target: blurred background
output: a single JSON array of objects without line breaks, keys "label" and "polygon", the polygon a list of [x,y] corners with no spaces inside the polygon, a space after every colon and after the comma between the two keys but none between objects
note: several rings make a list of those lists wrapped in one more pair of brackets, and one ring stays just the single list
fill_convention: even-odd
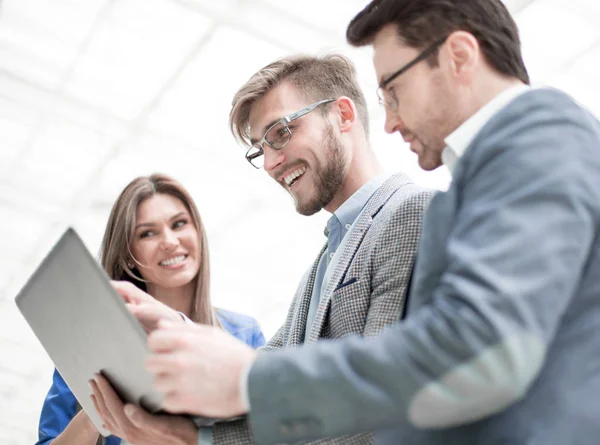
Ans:
[{"label": "blurred background", "polygon": [[[263,172],[253,169],[244,159],[244,149],[236,145],[226,126],[232,95],[255,71],[278,57],[294,52],[340,51],[354,59],[371,109],[372,143],[387,170],[405,172],[420,184],[444,190],[451,179],[445,168],[429,173],[421,171],[399,135],[389,136],[383,133],[383,110],[378,107],[370,49],[352,49],[345,44],[345,25],[369,1],[355,0],[0,0],[0,253],[0,445],[22,445],[36,442],[38,415],[51,381],[52,363],[16,308],[13,298],[67,225],[74,226],[96,256],[110,208],[119,191],[134,177],[158,171],[169,174],[184,184],[194,197],[207,227],[212,261],[212,292],[215,305],[252,315],[259,320],[267,338],[281,325],[299,279],[315,258],[324,240],[323,230],[328,214],[303,217],[296,214],[290,197]],[[600,3],[596,0],[505,0],[520,27],[525,60],[534,81],[562,88],[600,116],[600,26]]]}]

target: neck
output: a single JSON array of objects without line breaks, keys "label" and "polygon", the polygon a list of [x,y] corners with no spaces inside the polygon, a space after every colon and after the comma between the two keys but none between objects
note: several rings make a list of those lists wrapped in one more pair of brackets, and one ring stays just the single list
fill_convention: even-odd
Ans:
[{"label": "neck", "polygon": [[490,102],[499,95],[513,87],[520,85],[524,85],[524,83],[518,79],[510,77],[498,76],[494,76],[484,82],[480,83],[473,89],[473,106],[470,115],[475,114],[480,109]]},{"label": "neck", "polygon": [[183,286],[175,288],[165,288],[157,286],[152,283],[147,283],[147,290],[149,294],[157,300],[175,310],[182,313],[188,317],[190,317],[192,309],[192,303],[194,298],[195,280],[193,280]]},{"label": "neck", "polygon": [[348,199],[365,184],[384,171],[371,148],[365,143],[361,149],[355,151],[355,155],[351,159],[346,173],[345,180],[335,197],[323,208],[330,213],[333,213]]}]

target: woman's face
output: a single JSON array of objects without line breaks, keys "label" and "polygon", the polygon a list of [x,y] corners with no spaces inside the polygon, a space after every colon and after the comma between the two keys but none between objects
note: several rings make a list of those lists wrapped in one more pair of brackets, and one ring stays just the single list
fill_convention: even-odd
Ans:
[{"label": "woman's face", "polygon": [[180,287],[190,284],[197,275],[200,267],[200,250],[199,235],[188,211],[182,201],[170,195],[164,194],[157,194],[139,204],[137,211],[137,221],[131,244],[131,251],[134,257],[135,266],[140,272],[143,278],[148,281],[148,290],[151,294],[151,288],[171,289]]}]

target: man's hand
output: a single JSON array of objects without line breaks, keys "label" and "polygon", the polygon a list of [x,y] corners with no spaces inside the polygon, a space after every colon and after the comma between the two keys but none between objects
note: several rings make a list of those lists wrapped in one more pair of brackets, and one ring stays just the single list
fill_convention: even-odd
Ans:
[{"label": "man's hand", "polygon": [[103,420],[106,428],[111,434],[125,440],[130,443],[138,445],[196,445],[198,431],[192,420],[180,416],[164,415],[152,415],[140,408],[133,405],[124,405],[107,380],[102,375],[96,375],[95,379],[90,381],[93,392],[92,399],[97,412]]},{"label": "man's hand", "polygon": [[137,319],[147,332],[151,332],[156,329],[159,321],[164,320],[170,321],[174,323],[180,323],[184,321],[180,314],[166,305],[160,302],[131,283],[124,281],[111,281],[111,283],[116,290],[124,299],[129,310]]},{"label": "man's hand", "polygon": [[151,354],[146,363],[146,368],[154,376],[153,385],[155,389],[165,394],[163,405],[166,410],[177,413],[187,413],[210,417],[230,417],[246,413],[248,409],[241,397],[240,388],[240,381],[243,373],[249,369],[255,358],[257,352],[221,329],[204,325],[172,324],[160,321],[159,328],[148,337],[148,344]]}]

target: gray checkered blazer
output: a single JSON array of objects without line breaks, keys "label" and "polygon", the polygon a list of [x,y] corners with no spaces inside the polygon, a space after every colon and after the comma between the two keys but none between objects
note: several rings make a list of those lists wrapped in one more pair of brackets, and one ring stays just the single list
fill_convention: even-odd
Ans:
[{"label": "gray checkered blazer", "polygon": [[[388,179],[375,193],[365,207],[349,236],[348,242],[321,298],[311,331],[306,338],[308,343],[323,339],[336,339],[352,334],[377,335],[384,327],[397,321],[403,312],[405,294],[421,229],[422,215],[433,193],[414,184],[405,175],[397,174]],[[284,324],[261,351],[267,351],[273,349],[298,346],[304,342],[307,317],[319,260],[327,246],[325,245],[299,285]],[[240,444],[254,444],[247,420],[240,421],[218,424],[213,429],[213,444],[219,445]],[[338,444],[357,445],[369,445],[373,443],[372,432],[357,435],[331,438],[314,441],[309,444],[330,445]]]}]

